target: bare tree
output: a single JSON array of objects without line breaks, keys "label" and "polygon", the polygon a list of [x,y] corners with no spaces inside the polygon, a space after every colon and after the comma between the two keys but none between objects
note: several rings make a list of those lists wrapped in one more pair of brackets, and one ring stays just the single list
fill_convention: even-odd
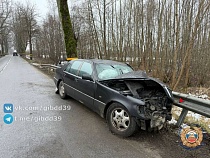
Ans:
[{"label": "bare tree", "polygon": [[[126,62],[130,62],[136,69],[140,68],[146,70],[149,74],[159,78],[165,82],[169,83],[174,90],[180,85],[186,87],[190,84],[197,84],[206,82],[205,80],[210,72],[208,68],[208,56],[210,24],[209,17],[210,6],[210,1],[206,0],[201,0],[197,1],[191,0],[182,1],[174,0],[142,0],[138,1],[134,0],[119,0],[102,0],[104,1],[94,0],[92,1],[88,0],[81,5],[76,7],[82,18],[74,19],[76,20],[83,19],[83,26],[81,30],[82,34],[80,34],[78,42],[78,50],[87,54],[92,54],[98,58],[115,59]],[[201,75],[204,69],[208,73]]]},{"label": "bare tree", "polygon": [[16,46],[17,48],[21,53],[26,51],[25,50],[27,45],[27,42],[29,42],[30,56],[31,61],[32,59],[32,39],[36,32],[37,28],[37,19],[36,21],[37,15],[35,10],[35,6],[32,5],[28,2],[25,7],[22,3],[16,4],[16,8],[14,14],[15,14],[14,17],[13,30],[16,38],[15,39]]},{"label": "bare tree", "polygon": [[63,54],[64,55],[65,50],[64,47],[64,43],[62,29],[58,16],[54,16],[50,14],[48,14],[48,16],[43,22],[42,26],[40,27],[38,36],[36,37],[36,41],[37,57],[40,58],[48,58],[55,63],[58,63],[59,59],[60,61]]},{"label": "bare tree", "polygon": [[9,23],[9,19],[11,15],[12,8],[11,1],[9,0],[0,0],[0,49],[1,47],[0,52],[0,54],[8,53],[8,37],[10,30]]}]

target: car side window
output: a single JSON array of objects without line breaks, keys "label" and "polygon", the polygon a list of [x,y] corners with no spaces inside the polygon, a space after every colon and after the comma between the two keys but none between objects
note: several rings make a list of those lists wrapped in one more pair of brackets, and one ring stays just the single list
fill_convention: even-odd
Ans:
[{"label": "car side window", "polygon": [[92,75],[92,70],[93,72],[91,64],[92,63],[84,62],[79,72],[79,76],[82,77],[83,73],[84,74]]},{"label": "car side window", "polygon": [[69,72],[72,74],[77,75],[78,70],[80,66],[82,63],[82,61],[77,61],[73,62],[73,63]]},{"label": "car side window", "polygon": [[72,64],[70,63],[66,68],[65,72],[66,70],[66,72],[70,72],[70,71]]}]

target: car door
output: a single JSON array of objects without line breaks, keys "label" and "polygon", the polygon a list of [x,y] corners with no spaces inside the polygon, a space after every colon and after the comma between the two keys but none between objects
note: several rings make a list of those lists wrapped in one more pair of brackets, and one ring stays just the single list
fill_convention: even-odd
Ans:
[{"label": "car door", "polygon": [[64,86],[67,94],[73,98],[75,98],[75,95],[79,92],[76,90],[77,86],[75,85],[78,71],[81,66],[81,64],[84,62],[79,60],[77,61],[70,62],[70,63],[65,70],[64,69],[63,76]]},{"label": "car door", "polygon": [[78,78],[76,82],[77,88],[77,90],[81,93],[77,96],[76,96],[80,102],[81,102],[90,108],[95,111],[97,111],[98,110],[94,108],[94,104],[95,90],[95,84],[94,80],[85,79],[84,80],[83,75],[87,75],[91,77],[93,79],[92,75],[93,71],[93,67],[91,62],[85,61],[82,65],[80,69],[78,74]]}]

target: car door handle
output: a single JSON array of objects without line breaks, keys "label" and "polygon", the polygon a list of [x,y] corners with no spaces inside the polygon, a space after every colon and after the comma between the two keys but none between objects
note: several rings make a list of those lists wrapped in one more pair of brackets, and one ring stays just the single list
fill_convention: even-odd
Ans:
[{"label": "car door handle", "polygon": [[77,78],[75,78],[75,80],[77,83],[79,79]]}]

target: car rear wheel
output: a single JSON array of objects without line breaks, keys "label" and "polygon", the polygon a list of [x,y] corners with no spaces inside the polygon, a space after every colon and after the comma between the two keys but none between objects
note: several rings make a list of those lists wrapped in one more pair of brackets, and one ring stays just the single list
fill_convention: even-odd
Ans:
[{"label": "car rear wheel", "polygon": [[116,134],[124,137],[128,137],[132,135],[136,130],[137,129],[137,125],[133,117],[131,117],[127,109],[122,105],[118,103],[114,103],[108,108],[106,117],[109,127],[111,131],[112,132]]},{"label": "car rear wheel", "polygon": [[66,94],[63,81],[60,81],[59,86],[59,94],[62,99],[63,99],[67,98],[67,94]]}]

